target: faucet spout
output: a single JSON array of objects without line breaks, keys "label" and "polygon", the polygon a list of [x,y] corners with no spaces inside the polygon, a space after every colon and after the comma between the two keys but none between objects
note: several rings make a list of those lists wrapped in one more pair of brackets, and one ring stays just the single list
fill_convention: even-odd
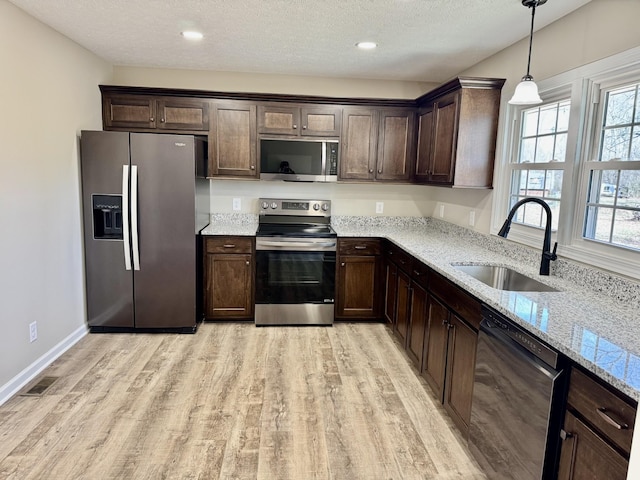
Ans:
[{"label": "faucet spout", "polygon": [[518,209],[525,203],[536,203],[542,206],[545,211],[546,217],[546,223],[542,251],[540,270],[540,275],[549,275],[550,267],[550,261],[556,260],[557,242],[554,245],[553,251],[551,251],[551,235],[552,213],[548,204],[542,199],[534,197],[527,197],[517,202],[511,209],[504,223],[498,233],[499,236],[506,238],[510,229],[513,217]]}]

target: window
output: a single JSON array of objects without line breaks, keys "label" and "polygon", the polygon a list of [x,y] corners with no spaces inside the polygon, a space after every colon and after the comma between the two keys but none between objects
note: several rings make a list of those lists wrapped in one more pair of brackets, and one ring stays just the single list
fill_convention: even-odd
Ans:
[{"label": "window", "polygon": [[[558,223],[564,168],[567,146],[567,140],[570,106],[570,99],[558,101],[522,111],[520,121],[520,131],[515,165],[512,165],[509,208],[525,197],[539,197],[548,203],[552,211],[552,228],[556,231]],[[544,227],[546,220],[544,212],[539,204],[529,203],[522,206],[516,213],[514,222],[536,227]]]},{"label": "window", "polygon": [[640,250],[640,83],[604,91],[599,127],[599,140],[594,161],[588,162],[588,192],[583,233],[584,238],[619,246]]},{"label": "window", "polygon": [[[640,279],[640,46],[630,50],[563,73],[538,83],[543,104],[536,106],[507,106],[505,121],[508,126],[502,144],[502,168],[496,170],[496,185],[500,193],[494,197],[494,211],[492,230],[496,234],[513,204],[526,197],[539,197],[548,203],[552,211],[552,225],[560,256]],[[539,249],[542,244],[542,227],[546,222],[545,214],[538,205],[529,203],[521,206],[516,215],[509,238]]]}]

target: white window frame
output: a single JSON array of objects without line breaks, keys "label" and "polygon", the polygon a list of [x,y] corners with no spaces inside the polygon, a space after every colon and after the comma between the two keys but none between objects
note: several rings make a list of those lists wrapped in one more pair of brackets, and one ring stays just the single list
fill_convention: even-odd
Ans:
[{"label": "white window frame", "polygon": [[[582,235],[587,198],[589,166],[586,162],[597,148],[600,132],[598,117],[602,90],[630,83],[640,82],[640,46],[629,50],[538,82],[541,97],[546,104],[570,96],[571,101],[567,148],[564,168],[558,228],[551,241],[558,241],[558,255],[633,278],[640,279],[640,252],[627,248],[584,239]],[[498,146],[501,154],[496,169],[491,232],[497,234],[508,213],[512,173],[513,169],[510,160],[516,155],[519,142],[522,111],[531,107],[523,106],[512,106],[503,101],[501,137]],[[544,229],[513,223],[508,239],[539,249],[542,245]],[[605,162],[614,169],[613,162]],[[546,164],[539,164],[544,169]]]}]

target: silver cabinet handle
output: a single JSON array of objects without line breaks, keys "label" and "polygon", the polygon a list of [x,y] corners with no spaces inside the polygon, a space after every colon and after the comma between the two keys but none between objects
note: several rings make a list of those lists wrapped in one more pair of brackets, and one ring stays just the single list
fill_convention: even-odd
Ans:
[{"label": "silver cabinet handle", "polygon": [[295,123],[292,127],[294,130],[297,129],[297,125]]},{"label": "silver cabinet handle", "polygon": [[343,267],[346,265],[345,262],[342,262],[341,265]]},{"label": "silver cabinet handle", "polygon": [[161,118],[161,123],[165,123],[165,118]]},{"label": "silver cabinet handle", "polygon": [[382,169],[379,169],[378,172],[380,174],[382,174]]},{"label": "silver cabinet handle", "polygon": [[250,168],[251,170],[255,170],[255,166],[253,165],[251,165]]},{"label": "silver cabinet handle", "polygon": [[564,441],[573,437],[573,433],[565,431],[564,429],[561,429],[560,434],[560,438]]},{"label": "silver cabinet handle", "polygon": [[369,173],[373,173],[373,169],[369,169]]},{"label": "silver cabinet handle", "polygon": [[224,244],[223,247],[226,248],[234,248],[237,246],[234,244]]},{"label": "silver cabinet handle", "polygon": [[247,266],[251,264],[250,263],[249,261],[246,261],[246,264]]},{"label": "silver cabinet handle", "polygon": [[132,164],[131,171],[131,227],[132,249],[134,270],[140,270],[139,242],[138,235],[138,216],[137,212],[138,190],[138,167]]},{"label": "silver cabinet handle", "polygon": [[364,246],[356,245],[354,248],[357,250],[364,250],[368,247]]},{"label": "silver cabinet handle", "polygon": [[149,121],[150,119],[150,122],[154,122],[155,118],[154,120],[154,117],[150,117]]},{"label": "silver cabinet handle", "polygon": [[129,165],[123,165],[122,180],[122,190],[123,234],[123,240],[125,267],[126,270],[131,270],[131,261],[129,229]]},{"label": "silver cabinet handle", "polygon": [[624,430],[629,428],[628,424],[617,420],[612,417],[609,412],[605,407],[600,407],[595,410],[603,420],[608,424],[619,430]]},{"label": "silver cabinet handle", "polygon": [[307,126],[305,124],[302,128],[303,130],[307,130]]}]

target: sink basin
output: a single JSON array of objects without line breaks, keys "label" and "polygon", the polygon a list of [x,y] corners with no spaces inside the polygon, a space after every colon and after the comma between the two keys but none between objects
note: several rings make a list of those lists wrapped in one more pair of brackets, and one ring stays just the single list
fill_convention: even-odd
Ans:
[{"label": "sink basin", "polygon": [[557,292],[558,290],[507,267],[492,265],[476,265],[452,264],[453,267],[473,277],[491,287],[496,289],[510,291],[543,292]]}]

